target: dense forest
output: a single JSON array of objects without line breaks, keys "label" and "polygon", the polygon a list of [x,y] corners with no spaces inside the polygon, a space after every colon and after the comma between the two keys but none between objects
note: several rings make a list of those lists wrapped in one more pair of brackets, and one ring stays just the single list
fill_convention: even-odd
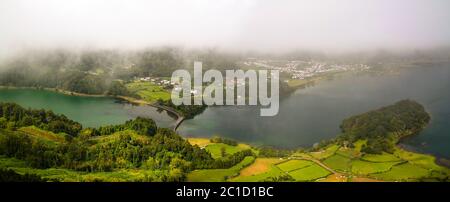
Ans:
[{"label": "dense forest", "polygon": [[411,100],[402,100],[392,105],[351,117],[344,120],[340,127],[343,133],[336,139],[341,143],[350,145],[354,142],[360,139],[366,139],[367,143],[362,147],[362,152],[378,154],[384,151],[385,152],[392,153],[395,145],[401,137],[408,135],[414,134],[423,129],[426,124],[430,121],[430,116],[425,110],[423,106],[416,102]]},{"label": "dense forest", "polygon": [[34,174],[27,174],[21,175],[10,169],[8,169],[0,168],[0,182],[45,182],[45,179],[42,179],[41,177]]},{"label": "dense forest", "polygon": [[14,130],[21,127],[34,125],[40,128],[56,133],[64,133],[72,136],[76,136],[80,132],[82,128],[81,124],[76,122],[69,119],[63,115],[59,115],[55,114],[51,111],[39,110],[25,109],[18,105],[14,103],[0,103],[0,128],[2,128],[10,130]]},{"label": "dense forest", "polygon": [[[61,115],[55,115],[52,111],[25,109],[16,104],[0,103],[1,114],[0,137],[0,155],[25,160],[30,167],[37,168],[64,168],[79,171],[91,172],[104,171],[110,171],[123,168],[137,168],[157,171],[155,175],[149,176],[145,181],[184,181],[187,173],[195,169],[214,168],[228,168],[242,161],[245,157],[254,155],[251,150],[244,150],[220,159],[212,159],[211,154],[197,146],[193,146],[180,136],[170,129],[157,127],[153,120],[139,117],[123,124],[93,128],[87,128],[83,129],[81,125]],[[40,132],[31,133],[21,129],[25,127],[38,127]],[[14,176],[14,173],[2,171],[2,175],[10,174]]]}]

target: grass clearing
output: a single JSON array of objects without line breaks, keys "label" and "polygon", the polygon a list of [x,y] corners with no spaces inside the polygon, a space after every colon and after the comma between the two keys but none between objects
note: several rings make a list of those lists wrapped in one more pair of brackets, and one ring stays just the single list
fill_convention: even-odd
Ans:
[{"label": "grass clearing", "polygon": [[312,157],[320,160],[325,159],[335,154],[335,153],[339,148],[339,146],[335,144],[332,144],[323,150],[316,152],[310,152],[310,154]]},{"label": "grass clearing", "polygon": [[249,176],[239,176],[235,178],[231,179],[231,181],[236,182],[260,182],[269,180],[272,178],[276,178],[281,176],[286,175],[286,173],[280,170],[277,166],[273,165],[271,165],[268,171],[263,173],[258,174]]},{"label": "grass clearing", "polygon": [[324,160],[323,163],[328,166],[334,170],[340,171],[347,172],[351,170],[351,159],[338,154],[336,154]]},{"label": "grass clearing", "polygon": [[162,87],[152,82],[148,82],[137,81],[130,83],[126,84],[126,88],[132,93],[136,93],[138,95],[144,100],[148,102],[155,102],[159,99],[166,101],[171,99],[171,95],[169,91],[166,90]]},{"label": "grass clearing", "polygon": [[358,157],[360,153],[357,151],[353,149],[347,148],[339,148],[335,153],[343,156],[347,158],[356,158]]},{"label": "grass clearing", "polygon": [[329,171],[316,164],[313,164],[313,165],[300,169],[289,172],[289,176],[290,175],[297,181],[314,181],[321,178],[324,178],[331,174]]},{"label": "grass clearing", "polygon": [[315,164],[314,162],[306,160],[291,160],[275,165],[283,171],[285,172],[289,172],[294,170],[303,168]]},{"label": "grass clearing", "polygon": [[227,169],[211,169],[195,170],[188,174],[187,179],[188,181],[193,182],[222,182],[227,180],[232,177],[240,175],[239,174],[240,170],[241,170],[246,167],[253,163],[255,159],[253,156],[248,156],[244,158],[244,160],[232,167]]},{"label": "grass clearing", "polygon": [[359,175],[366,175],[376,173],[380,173],[385,172],[390,170],[394,165],[399,164],[399,162],[381,162],[377,163],[359,160],[354,160],[356,161],[352,161],[352,173]]},{"label": "grass clearing", "polygon": [[188,142],[192,145],[196,145],[202,148],[210,144],[213,144],[210,141],[210,139],[204,138],[187,138]]},{"label": "grass clearing", "polygon": [[387,153],[383,152],[382,154],[365,154],[361,159],[366,161],[375,162],[395,162],[402,161],[401,159],[392,154]]},{"label": "grass clearing", "polygon": [[437,171],[444,172],[450,175],[450,169],[440,166],[435,163],[436,159],[434,156],[410,152],[399,148],[397,148],[394,153],[394,155],[400,158],[408,161],[411,163],[426,169],[436,170]]},{"label": "grass clearing", "polygon": [[292,157],[305,158],[313,158],[309,153],[301,152],[296,152],[291,155]]},{"label": "grass clearing", "polygon": [[371,176],[380,179],[391,181],[415,181],[422,178],[430,177],[431,173],[429,170],[425,169],[413,164],[409,163],[405,163],[392,167],[391,171],[380,173],[369,175]]},{"label": "grass clearing", "polygon": [[243,177],[261,174],[269,171],[273,165],[282,161],[278,158],[257,158],[254,163],[240,171],[240,173],[239,177]]},{"label": "grass clearing", "polygon": [[227,144],[221,143],[210,143],[212,144],[208,144],[205,148],[207,151],[211,153],[212,157],[216,159],[224,157],[222,155],[222,148],[226,149],[225,150],[225,154],[227,155],[231,155],[238,152],[246,149],[250,149],[250,146],[248,145],[243,144],[239,144],[236,146],[232,146]]}]

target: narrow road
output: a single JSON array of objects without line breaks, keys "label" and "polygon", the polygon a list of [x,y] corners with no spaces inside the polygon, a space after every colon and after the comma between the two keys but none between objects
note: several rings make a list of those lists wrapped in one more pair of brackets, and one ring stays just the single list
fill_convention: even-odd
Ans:
[{"label": "narrow road", "polygon": [[177,129],[181,124],[184,120],[184,117],[181,116],[180,115],[175,123],[174,127],[174,131],[178,130]]},{"label": "narrow road", "polygon": [[147,105],[164,110],[169,112],[177,116],[177,119],[175,123],[174,122],[173,130],[176,131],[177,129],[184,120],[185,118],[178,112],[174,109],[169,107],[153,103],[147,102],[147,101],[134,98],[126,96],[116,96],[114,97],[119,98],[127,101],[133,103],[138,104]]},{"label": "narrow road", "polygon": [[184,120],[185,118],[178,112],[174,109],[169,107],[156,104],[154,104],[148,103],[148,105],[161,109],[165,110],[171,113],[172,113],[177,116],[177,119],[174,125],[173,131],[174,130],[175,132],[177,129]]}]

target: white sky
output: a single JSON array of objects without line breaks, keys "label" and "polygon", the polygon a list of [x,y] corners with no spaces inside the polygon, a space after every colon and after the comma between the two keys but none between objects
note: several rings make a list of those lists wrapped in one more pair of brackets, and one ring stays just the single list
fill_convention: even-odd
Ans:
[{"label": "white sky", "polygon": [[23,47],[53,47],[57,46],[80,47],[122,47],[137,48],[149,46],[176,45],[187,47],[219,47],[232,50],[284,51],[295,49],[312,49],[326,51],[340,51],[379,48],[425,48],[450,45],[450,0],[267,0],[161,0],[157,1],[79,0],[68,1],[58,0],[0,0],[0,54]]}]

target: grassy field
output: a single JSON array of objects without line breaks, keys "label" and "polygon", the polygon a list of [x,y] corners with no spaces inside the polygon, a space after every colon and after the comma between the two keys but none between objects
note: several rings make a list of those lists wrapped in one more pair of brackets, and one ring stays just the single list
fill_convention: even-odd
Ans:
[{"label": "grassy field", "polygon": [[301,152],[296,152],[292,154],[291,157],[306,158],[313,158],[309,153]]},{"label": "grassy field", "polygon": [[361,159],[366,161],[377,162],[397,162],[402,160],[400,159],[394,155],[383,152],[382,154],[376,154],[378,155],[372,154],[365,154]]},{"label": "grassy field", "polygon": [[353,149],[347,148],[339,148],[335,153],[348,158],[355,158],[359,157],[359,152]]},{"label": "grassy field", "polygon": [[263,173],[253,175],[249,176],[239,176],[230,180],[230,181],[239,182],[258,182],[265,181],[269,179],[279,177],[287,174],[281,170],[276,166],[272,164],[271,166],[270,164],[269,170]]},{"label": "grassy field", "polygon": [[374,173],[380,173],[389,171],[392,167],[393,166],[399,163],[400,162],[381,162],[377,163],[359,160],[354,160],[356,161],[352,161],[352,169],[351,167],[352,173],[359,175],[366,175]]},{"label": "grassy field", "polygon": [[351,159],[338,154],[332,155],[334,156],[329,157],[323,161],[324,164],[337,171],[348,172],[351,170]]},{"label": "grassy field", "polygon": [[365,154],[360,152],[361,148],[365,143],[364,139],[355,143],[353,148],[344,148],[337,145],[331,145],[320,151],[316,152],[294,152],[291,157],[304,158],[313,158],[322,162],[328,167],[340,173],[332,174],[327,170],[318,165],[313,162],[306,160],[290,160],[278,162],[276,159],[255,162],[255,167],[251,166],[246,168],[244,173],[246,173],[232,179],[232,181],[264,181],[285,175],[290,175],[297,181],[346,182],[344,181],[365,182],[390,181],[419,181],[423,180],[432,181],[448,180],[450,170],[435,163],[435,157],[429,155],[413,153],[397,148],[394,154],[385,153],[379,154]]},{"label": "grassy field", "polygon": [[421,167],[424,168],[438,171],[445,172],[450,175],[450,169],[440,166],[435,163],[436,158],[434,156],[423,154],[416,153],[410,152],[399,148],[395,150],[394,155],[400,158],[408,161],[411,163]]},{"label": "grassy field", "polygon": [[137,81],[130,83],[126,84],[126,88],[132,93],[136,93],[138,95],[144,100],[151,103],[155,102],[159,99],[161,99],[165,101],[170,100],[171,96],[170,92],[162,88],[162,87],[151,82],[147,82]]},{"label": "grassy field", "polygon": [[216,159],[219,158],[223,157],[222,154],[222,148],[226,149],[225,150],[225,154],[227,155],[231,155],[235,153],[246,149],[250,149],[250,146],[245,144],[238,144],[237,146],[233,146],[222,143],[211,143],[206,146],[205,149],[211,153],[212,157]]},{"label": "grassy field", "polygon": [[316,164],[313,164],[313,165],[305,167],[305,168],[295,170],[291,172],[289,172],[289,175],[293,177],[296,181],[313,181],[317,180],[321,178],[325,178],[332,173],[329,172],[329,171]]},{"label": "grassy field", "polygon": [[246,182],[271,180],[285,175],[289,175],[297,181],[343,182],[349,181],[356,182],[400,181],[437,181],[448,180],[450,170],[436,164],[433,156],[413,153],[397,148],[394,154],[383,153],[381,154],[364,154],[360,153],[360,149],[365,141],[358,141],[354,148],[343,149],[336,145],[331,145],[323,150],[318,152],[297,152],[292,155],[296,157],[313,158],[320,160],[328,167],[340,173],[336,174],[331,173],[314,162],[306,160],[290,160],[284,161],[278,158],[266,158],[259,160],[257,159],[254,164],[242,170],[240,175],[231,179],[230,181]]},{"label": "grassy field", "polygon": [[415,165],[410,163],[405,163],[392,167],[391,171],[380,173],[369,175],[375,178],[380,179],[392,181],[414,181],[418,179],[425,178],[431,176],[431,172],[428,170]]},{"label": "grassy field", "polygon": [[278,164],[276,166],[282,170],[282,171],[287,172],[288,172],[299,169],[315,164],[314,162],[305,160],[289,160],[289,161]]},{"label": "grassy field", "polygon": [[210,139],[204,138],[187,138],[188,142],[192,145],[196,145],[202,148],[210,144],[213,144],[210,141]]},{"label": "grassy field", "polygon": [[254,162],[255,158],[251,156],[246,156],[244,160],[232,167],[227,169],[211,169],[195,170],[188,174],[187,180],[191,182],[222,182],[227,180],[228,179],[239,175],[239,172],[244,168],[248,166]]},{"label": "grassy field", "polygon": [[254,163],[240,171],[240,175],[237,177],[244,177],[261,174],[269,171],[272,167],[272,165],[276,164],[282,161],[278,158],[257,158]]},{"label": "grassy field", "polygon": [[310,155],[315,158],[321,160],[321,159],[325,159],[335,154],[335,153],[339,148],[339,146],[335,144],[332,144],[323,150],[316,152],[311,152]]},{"label": "grassy field", "polygon": [[[332,173],[323,168],[315,163],[311,161],[305,160],[290,160],[280,163],[281,159],[268,159],[266,158],[254,163],[254,167],[250,166],[240,172],[243,173],[237,177],[232,179],[231,181],[249,182],[254,181],[264,181],[271,180],[278,177],[286,175],[290,175],[295,181],[314,181],[321,178],[325,178]],[[253,173],[252,170],[256,170],[258,172]],[[242,171],[247,170],[244,172]]]}]

